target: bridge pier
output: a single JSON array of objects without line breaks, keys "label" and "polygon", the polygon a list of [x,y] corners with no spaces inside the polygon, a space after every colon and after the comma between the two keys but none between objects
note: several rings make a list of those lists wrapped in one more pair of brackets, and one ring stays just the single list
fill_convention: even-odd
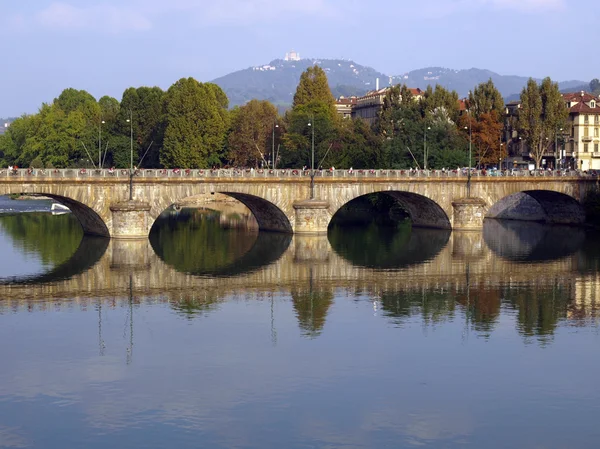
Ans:
[{"label": "bridge pier", "polygon": [[460,198],[452,201],[453,212],[452,223],[452,229],[457,230],[479,230],[483,228],[483,223],[485,215],[485,210],[486,204],[484,200],[480,198],[468,197],[470,198]]},{"label": "bridge pier", "polygon": [[299,234],[314,234],[327,233],[327,230],[332,217],[328,209],[329,207],[329,202],[316,199],[308,199],[293,203],[293,207],[295,211],[295,220],[294,233]]},{"label": "bridge pier", "polygon": [[149,213],[151,207],[149,203],[131,200],[113,204],[109,207],[112,213],[112,228],[111,237],[117,239],[133,239],[148,238],[148,233],[150,216]]}]

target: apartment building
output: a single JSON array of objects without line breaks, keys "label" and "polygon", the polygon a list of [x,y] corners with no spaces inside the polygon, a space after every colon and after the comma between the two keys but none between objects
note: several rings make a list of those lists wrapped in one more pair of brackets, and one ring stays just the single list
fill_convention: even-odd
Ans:
[{"label": "apartment building", "polygon": [[565,140],[564,157],[572,156],[576,167],[585,170],[600,170],[600,105],[599,107],[600,98],[586,92],[582,91],[578,93],[564,94],[563,96],[569,110],[569,118],[567,132],[565,136]]}]

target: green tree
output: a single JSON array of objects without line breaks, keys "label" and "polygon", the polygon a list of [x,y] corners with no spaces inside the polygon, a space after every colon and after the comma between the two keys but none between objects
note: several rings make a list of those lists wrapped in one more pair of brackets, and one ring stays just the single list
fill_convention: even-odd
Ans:
[{"label": "green tree", "polygon": [[590,83],[590,91],[595,95],[600,95],[600,80],[596,78],[597,79],[593,79]]},{"label": "green tree", "polygon": [[169,88],[165,96],[166,114],[166,125],[164,139],[163,150],[160,156],[160,163],[167,167],[204,168],[220,163],[223,156],[224,144],[229,124],[228,112],[221,89],[210,83],[200,83],[192,78],[182,78]]},{"label": "green tree", "polygon": [[428,86],[420,103],[422,116],[430,122],[445,122],[453,124],[457,123],[460,115],[459,98],[457,91],[450,91],[439,85],[436,85],[435,90],[430,86]]},{"label": "green tree", "polygon": [[321,162],[326,165],[333,165],[334,155],[330,153],[333,145],[340,136],[340,119],[337,115],[334,98],[330,91],[325,72],[318,65],[308,68],[301,76],[294,98],[293,108],[285,114],[285,121],[288,131],[283,139],[284,149],[282,157],[284,165],[296,167],[305,165],[311,166],[312,137],[314,132],[315,152],[315,166]]},{"label": "green tree", "polygon": [[[252,166],[257,167],[267,159],[273,160],[272,149],[278,150],[277,143],[281,132],[281,128],[275,128],[279,121],[276,107],[267,101],[251,100],[247,104],[232,111],[231,126],[231,131],[228,137],[228,159],[231,164],[239,166]],[[272,137],[275,130],[275,141]]]},{"label": "green tree", "polygon": [[542,157],[548,150],[558,135],[560,128],[566,128],[566,121],[568,117],[568,111],[557,84],[547,77],[539,86],[535,80],[530,79],[521,94],[521,108],[518,119],[518,126],[521,133],[522,133],[537,167],[540,167]]},{"label": "green tree", "polygon": [[502,95],[495,86],[491,78],[487,82],[479,84],[474,90],[469,92],[467,107],[474,118],[478,121],[483,114],[493,114],[496,120],[500,121],[503,114],[504,106],[504,101]]}]

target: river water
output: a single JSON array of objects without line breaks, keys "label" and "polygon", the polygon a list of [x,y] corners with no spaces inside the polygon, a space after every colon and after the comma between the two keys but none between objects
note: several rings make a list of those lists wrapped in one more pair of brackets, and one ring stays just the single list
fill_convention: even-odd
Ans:
[{"label": "river water", "polygon": [[356,229],[332,229],[328,236],[303,238],[233,229],[218,214],[186,210],[164,214],[146,242],[119,242],[82,237],[80,226],[70,214],[51,215],[48,202],[0,200],[0,371],[0,447],[35,448],[403,448],[596,448],[600,439],[600,389],[597,384],[600,365],[599,299],[600,235],[580,229],[498,221],[486,222],[483,232],[464,233],[369,226]]}]

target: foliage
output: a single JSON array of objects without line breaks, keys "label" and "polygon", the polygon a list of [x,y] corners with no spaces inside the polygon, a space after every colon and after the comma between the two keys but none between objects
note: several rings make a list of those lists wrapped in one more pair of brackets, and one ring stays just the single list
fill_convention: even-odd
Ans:
[{"label": "foliage", "polygon": [[590,91],[595,95],[600,95],[600,80],[596,78],[590,82]]},{"label": "foliage", "polygon": [[219,87],[210,83],[201,83],[192,78],[182,78],[168,89],[165,98],[165,104],[166,112],[163,150],[160,156],[160,163],[166,167],[206,168],[210,166],[219,164],[223,156],[226,133],[229,126],[229,119],[225,97]]},{"label": "foliage", "polygon": [[252,100],[249,103],[232,111],[231,130],[228,139],[228,159],[231,164],[238,166],[251,166],[258,167],[262,164],[267,165],[267,160],[273,161],[276,153],[279,148],[277,143],[280,138],[282,125],[279,125],[277,110],[272,104],[266,101]]},{"label": "foliage", "polygon": [[492,80],[490,78],[487,82],[479,84],[474,90],[469,92],[469,96],[467,102],[467,108],[475,119],[479,121],[481,117],[486,114],[491,114],[495,120],[500,121],[503,114],[504,106],[504,101],[502,95],[496,88]]},{"label": "foliage", "polygon": [[472,145],[475,151],[474,156],[475,160],[473,165],[483,167],[490,165],[495,165],[504,157],[501,144],[502,125],[496,118],[494,111],[482,114],[477,118],[471,117],[470,114],[463,115],[460,122],[461,126],[464,131],[465,139],[469,139],[469,133],[471,133],[471,139]]},{"label": "foliage", "polygon": [[566,121],[568,117],[568,111],[557,84],[552,82],[551,78],[545,78],[539,86],[535,80],[531,79],[521,93],[521,108],[518,119],[518,127],[530,149],[531,155],[535,161],[536,167],[540,167],[541,161],[544,154],[550,147],[558,135],[560,128],[566,128]]}]

